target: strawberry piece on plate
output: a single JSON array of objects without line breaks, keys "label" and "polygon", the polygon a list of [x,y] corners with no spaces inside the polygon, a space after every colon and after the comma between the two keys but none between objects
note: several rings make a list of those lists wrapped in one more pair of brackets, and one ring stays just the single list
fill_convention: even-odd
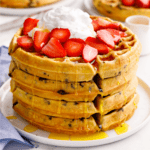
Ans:
[{"label": "strawberry piece on plate", "polygon": [[19,46],[27,51],[33,51],[32,47],[33,49],[33,41],[31,37],[27,36],[21,36],[23,37],[19,37],[17,40],[17,42],[18,46]]},{"label": "strawberry piece on plate", "polygon": [[74,38],[67,40],[64,44],[64,48],[67,52],[67,55],[70,57],[77,57],[81,55],[82,55],[82,53],[85,43],[82,39]]},{"label": "strawberry piece on plate", "polygon": [[128,6],[133,6],[135,4],[135,0],[122,0],[123,5]]},{"label": "strawberry piece on plate", "polygon": [[96,31],[100,29],[100,27],[98,23],[98,20],[92,20],[92,24],[94,29],[94,31]]},{"label": "strawberry piece on plate", "polygon": [[98,39],[97,38],[89,37],[88,37],[85,42],[87,43],[85,44],[91,45],[89,46],[93,47],[97,49],[99,54],[107,54],[109,51],[109,49],[107,45]]},{"label": "strawberry piece on plate", "polygon": [[64,57],[66,56],[66,52],[64,48],[62,46],[58,39],[52,37],[49,41],[42,49],[42,53],[46,55],[51,58],[55,58]]},{"label": "strawberry piece on plate", "polygon": [[53,29],[50,33],[50,38],[52,38],[53,37],[58,39],[61,43],[65,42],[69,39],[70,35],[70,33],[69,29],[60,28],[57,28]]},{"label": "strawberry piece on plate", "polygon": [[36,52],[40,52],[47,42],[49,41],[50,37],[49,36],[50,32],[48,32],[36,31],[34,34],[34,47]]},{"label": "strawberry piece on plate", "polygon": [[88,45],[86,45],[83,50],[82,56],[85,62],[90,62],[94,60],[97,56],[98,54],[98,50]]},{"label": "strawberry piece on plate", "polygon": [[121,38],[122,37],[126,37],[128,35],[126,33],[115,29],[107,29],[105,30],[109,31],[112,36],[113,36],[115,44],[116,43],[118,43]]},{"label": "strawberry piece on plate", "polygon": [[97,36],[100,41],[102,41],[111,48],[114,48],[115,45],[113,36],[112,36],[110,32],[105,29],[104,29],[97,31]]},{"label": "strawberry piece on plate", "polygon": [[27,33],[30,32],[33,28],[37,26],[37,23],[40,21],[38,19],[28,18],[24,21],[23,28],[23,34],[25,35],[29,34]]},{"label": "strawberry piece on plate", "polygon": [[110,22],[101,18],[98,18],[98,23],[100,27],[98,28],[103,29],[110,28],[115,29],[119,29],[119,24],[114,22]]},{"label": "strawberry piece on plate", "polygon": [[149,8],[150,6],[150,1],[148,0],[135,0],[136,6],[140,7],[141,8]]}]

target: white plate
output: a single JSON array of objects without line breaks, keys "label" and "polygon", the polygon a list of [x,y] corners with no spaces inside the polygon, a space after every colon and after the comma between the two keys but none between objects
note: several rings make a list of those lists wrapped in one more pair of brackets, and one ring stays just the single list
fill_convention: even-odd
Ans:
[{"label": "white plate", "polygon": [[61,1],[54,3],[44,6],[33,8],[25,8],[21,9],[17,8],[8,8],[0,7],[0,14],[13,15],[28,15],[37,13],[43,11],[51,9],[55,7],[66,6],[72,5],[71,4],[75,1],[73,0],[61,0]]},{"label": "white plate", "polygon": [[84,4],[85,10],[91,15],[98,16],[102,16],[104,15],[100,14],[94,6],[93,4],[93,0],[84,0]]},{"label": "white plate", "polygon": [[10,120],[10,121],[12,124],[21,134],[30,139],[41,143],[53,145],[57,146],[74,147],[79,147],[94,146],[106,144],[121,140],[135,133],[141,129],[150,119],[150,89],[146,83],[140,79],[139,80],[139,84],[137,90],[140,95],[140,100],[138,106],[138,108],[132,118],[126,122],[129,126],[130,127],[128,131],[126,133],[119,135],[116,134],[114,130],[106,131],[109,137],[108,137],[104,139],[95,140],[83,141],[78,141],[60,140],[56,140],[47,138],[50,133],[39,129],[36,131],[32,133],[28,133],[23,130],[23,129],[28,123],[27,121],[22,118],[16,113],[13,111],[12,106],[12,93],[8,91],[10,91],[9,83],[11,81],[9,80],[4,84],[0,90],[0,94],[5,88],[5,92],[2,97],[1,102],[2,100],[2,105],[1,110],[3,114],[5,117],[14,115],[15,116],[18,118],[15,120]]}]

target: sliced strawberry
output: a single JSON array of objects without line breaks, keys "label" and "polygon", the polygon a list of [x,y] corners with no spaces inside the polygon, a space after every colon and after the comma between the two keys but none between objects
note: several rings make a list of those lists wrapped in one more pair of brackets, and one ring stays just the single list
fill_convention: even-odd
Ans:
[{"label": "sliced strawberry", "polygon": [[52,30],[50,34],[50,38],[54,37],[58,39],[61,43],[65,42],[69,39],[70,35],[70,33],[69,29],[60,28],[56,28]]},{"label": "sliced strawberry", "polygon": [[36,31],[34,34],[34,47],[36,52],[40,52],[47,42],[49,41],[50,37],[49,38],[50,32],[48,32]]},{"label": "sliced strawberry", "polygon": [[88,45],[86,45],[83,50],[82,56],[85,62],[90,62],[94,60],[98,54],[98,50]]},{"label": "sliced strawberry", "polygon": [[94,29],[94,31],[96,31],[100,29],[100,25],[98,24],[98,20],[92,20],[92,24]]},{"label": "sliced strawberry", "polygon": [[82,55],[83,47],[84,49],[85,42],[81,39],[72,38],[72,39],[67,40],[64,44],[64,48],[67,52],[67,55],[71,57],[76,57]]},{"label": "sliced strawberry", "polygon": [[150,6],[150,1],[148,0],[135,0],[136,6],[143,8],[149,8]]},{"label": "sliced strawberry", "polygon": [[66,52],[64,48],[62,46],[58,39],[52,37],[49,41],[42,49],[42,53],[46,55],[51,58],[65,57],[66,56]]},{"label": "sliced strawberry", "polygon": [[28,18],[24,21],[23,30],[23,34],[25,35],[29,34],[27,33],[30,32],[33,28],[37,26],[37,23],[40,21],[38,19]]},{"label": "sliced strawberry", "polygon": [[135,0],[122,0],[123,5],[128,6],[133,6],[135,4]]},{"label": "sliced strawberry", "polygon": [[[79,38],[71,38],[72,41],[86,45],[84,44],[86,44],[84,40]],[[69,38],[69,40],[70,40],[70,39]]]},{"label": "sliced strawberry", "polygon": [[119,29],[119,24],[114,22],[110,22],[101,18],[98,18],[98,23],[100,27],[100,29],[112,28],[113,29]]},{"label": "sliced strawberry", "polygon": [[91,45],[89,46],[93,47],[97,49],[99,54],[107,54],[109,51],[109,49],[106,44],[103,43],[103,42],[96,38],[90,37],[88,37],[85,42],[87,43],[85,44]]},{"label": "sliced strawberry", "polygon": [[27,36],[21,36],[23,37],[19,37],[17,40],[17,42],[18,46],[19,46],[27,51],[33,51],[33,41],[31,37]]},{"label": "sliced strawberry", "polygon": [[109,31],[112,36],[113,36],[115,44],[116,43],[118,43],[121,38],[122,37],[126,37],[128,35],[126,33],[115,29],[107,29],[105,30]]},{"label": "sliced strawberry", "polygon": [[97,32],[97,37],[100,38],[98,39],[102,41],[111,48],[114,48],[115,45],[113,36],[112,36],[110,32],[105,29],[103,29],[98,31]]}]

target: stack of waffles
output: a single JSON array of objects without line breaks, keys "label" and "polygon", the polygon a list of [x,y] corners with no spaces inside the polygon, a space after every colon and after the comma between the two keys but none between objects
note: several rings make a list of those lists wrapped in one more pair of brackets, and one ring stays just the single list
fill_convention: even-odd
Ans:
[{"label": "stack of waffles", "polygon": [[0,7],[4,7],[17,8],[22,8],[35,7],[39,7],[45,5],[47,5],[58,1],[60,0],[9,0],[11,1],[5,0],[0,0]]},{"label": "stack of waffles", "polygon": [[[138,84],[138,80],[136,76],[136,72],[138,67],[138,61],[141,50],[141,44],[135,35],[127,28],[120,23],[120,31],[126,32],[127,36],[121,38],[120,42],[115,45],[114,49],[110,49],[108,54],[99,55],[90,63],[86,63],[82,57],[73,57],[53,58],[49,58],[43,55],[38,56],[37,52],[28,52],[17,45],[17,38],[22,35],[22,27],[14,36],[9,47],[9,54],[11,55],[12,59],[9,70],[9,74],[11,77],[11,90],[13,94],[13,107],[15,111],[29,122],[41,129],[53,132],[72,134],[88,134],[112,129],[123,123],[125,121],[132,117],[139,101],[139,96],[136,90]],[[106,21],[112,22],[112,20],[105,18]],[[93,16],[92,19],[95,20],[98,18]]]}]

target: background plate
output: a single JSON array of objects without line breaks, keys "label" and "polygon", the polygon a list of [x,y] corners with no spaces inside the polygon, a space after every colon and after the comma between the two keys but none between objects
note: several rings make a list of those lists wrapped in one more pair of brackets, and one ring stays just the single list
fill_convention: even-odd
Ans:
[{"label": "background plate", "polygon": [[15,15],[27,15],[34,14],[39,12],[48,10],[54,8],[54,7],[67,6],[71,5],[74,1],[75,0],[61,0],[61,1],[54,3],[44,6],[33,8],[25,8],[21,9],[17,8],[8,8],[0,7],[0,14]]},{"label": "background plate", "polygon": [[[48,137],[50,133],[39,129],[36,131],[32,133],[28,133],[23,130],[23,128],[29,123],[21,117],[16,113],[13,111],[12,106],[12,93],[8,91],[10,91],[9,82],[11,81],[9,80],[1,87],[0,92],[4,92],[4,93],[1,100],[1,110],[3,114],[5,117],[10,116],[15,116],[18,118],[15,120],[10,120],[10,121],[12,124],[21,134],[30,139],[41,143],[59,146],[74,147],[79,147],[94,146],[106,144],[111,143],[116,141],[121,140],[135,133],[143,127],[150,119],[150,89],[147,84],[140,79],[139,80],[139,84],[137,90],[140,95],[140,100],[138,105],[138,109],[135,112],[135,113],[131,119],[125,122],[129,125],[129,129],[128,132],[125,133],[120,135],[117,135],[114,130],[106,131],[109,137],[108,137],[104,139],[95,140],[83,141],[79,141],[61,140],[57,140],[46,138]],[[5,89],[5,93],[4,91]]]},{"label": "background plate", "polygon": [[91,15],[99,16],[103,16],[104,15],[100,14],[94,6],[93,4],[93,0],[84,0],[84,9]]}]

